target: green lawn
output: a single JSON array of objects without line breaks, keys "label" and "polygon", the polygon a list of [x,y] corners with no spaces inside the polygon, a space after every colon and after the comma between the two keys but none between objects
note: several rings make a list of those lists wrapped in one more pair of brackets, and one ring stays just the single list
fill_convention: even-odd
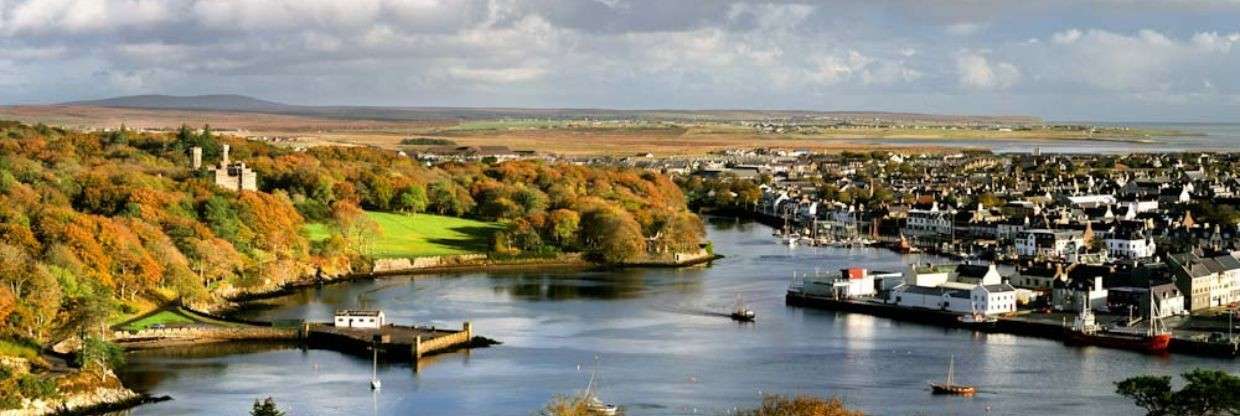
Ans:
[{"label": "green lawn", "polygon": [[154,314],[124,324],[120,329],[127,330],[141,330],[157,324],[165,326],[173,326],[199,323],[199,321],[173,310],[162,310]]},{"label": "green lawn", "polygon": [[[382,232],[370,242],[368,255],[377,258],[390,258],[481,253],[489,251],[491,235],[501,228],[500,224],[459,218],[425,214],[407,214],[376,212],[369,211],[365,214],[378,224]],[[330,227],[326,224],[308,224],[305,228],[311,241],[322,241],[330,236]]]}]

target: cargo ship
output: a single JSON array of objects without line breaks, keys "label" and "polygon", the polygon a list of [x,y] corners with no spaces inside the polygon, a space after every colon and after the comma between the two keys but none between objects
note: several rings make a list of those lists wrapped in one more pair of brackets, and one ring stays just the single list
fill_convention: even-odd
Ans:
[{"label": "cargo ship", "polygon": [[1130,350],[1155,354],[1167,353],[1171,339],[1171,333],[1163,328],[1154,310],[1155,304],[1151,298],[1151,304],[1148,328],[1143,332],[1137,332],[1109,330],[1098,325],[1088,304],[1082,305],[1081,311],[1075,319],[1073,326],[1066,332],[1065,343],[1071,345],[1087,345]]}]

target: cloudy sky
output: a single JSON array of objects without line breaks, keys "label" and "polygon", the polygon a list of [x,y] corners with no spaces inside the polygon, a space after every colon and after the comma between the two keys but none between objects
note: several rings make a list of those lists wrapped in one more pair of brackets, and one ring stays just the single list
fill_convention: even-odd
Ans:
[{"label": "cloudy sky", "polygon": [[903,111],[984,114],[1031,114],[1057,120],[1240,121],[1240,0],[1086,1],[903,1],[731,2],[656,0],[260,0],[0,0],[0,103],[46,103],[144,93],[178,94],[237,93],[297,104],[653,108],[735,108]]}]

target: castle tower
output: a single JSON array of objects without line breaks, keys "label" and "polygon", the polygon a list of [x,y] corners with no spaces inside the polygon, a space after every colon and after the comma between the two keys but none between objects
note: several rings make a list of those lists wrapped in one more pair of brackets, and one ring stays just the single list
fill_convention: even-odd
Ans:
[{"label": "castle tower", "polygon": [[191,160],[192,158],[191,166],[193,170],[197,170],[201,169],[202,165],[202,159],[203,151],[201,147],[196,146],[191,148]]},{"label": "castle tower", "polygon": [[229,157],[230,149],[230,145],[224,143],[222,146],[221,167],[226,167],[230,164]]}]

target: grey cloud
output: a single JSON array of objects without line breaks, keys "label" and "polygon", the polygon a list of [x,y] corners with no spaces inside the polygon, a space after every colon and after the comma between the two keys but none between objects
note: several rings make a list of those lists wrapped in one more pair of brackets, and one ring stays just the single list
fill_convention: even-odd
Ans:
[{"label": "grey cloud", "polygon": [[895,1],[862,2],[593,0],[274,0],[257,2],[234,0],[0,0],[0,85],[8,86],[8,102],[44,102],[132,93],[248,93],[298,103],[642,107],[658,106],[865,109],[954,112],[1018,112],[1062,118],[1071,106],[1058,101],[1120,103],[1107,106],[1078,106],[1089,113],[1074,118],[1121,118],[1152,110],[1160,100],[1178,112],[1207,107],[1236,110],[1240,102],[1239,4],[1137,2]]}]

